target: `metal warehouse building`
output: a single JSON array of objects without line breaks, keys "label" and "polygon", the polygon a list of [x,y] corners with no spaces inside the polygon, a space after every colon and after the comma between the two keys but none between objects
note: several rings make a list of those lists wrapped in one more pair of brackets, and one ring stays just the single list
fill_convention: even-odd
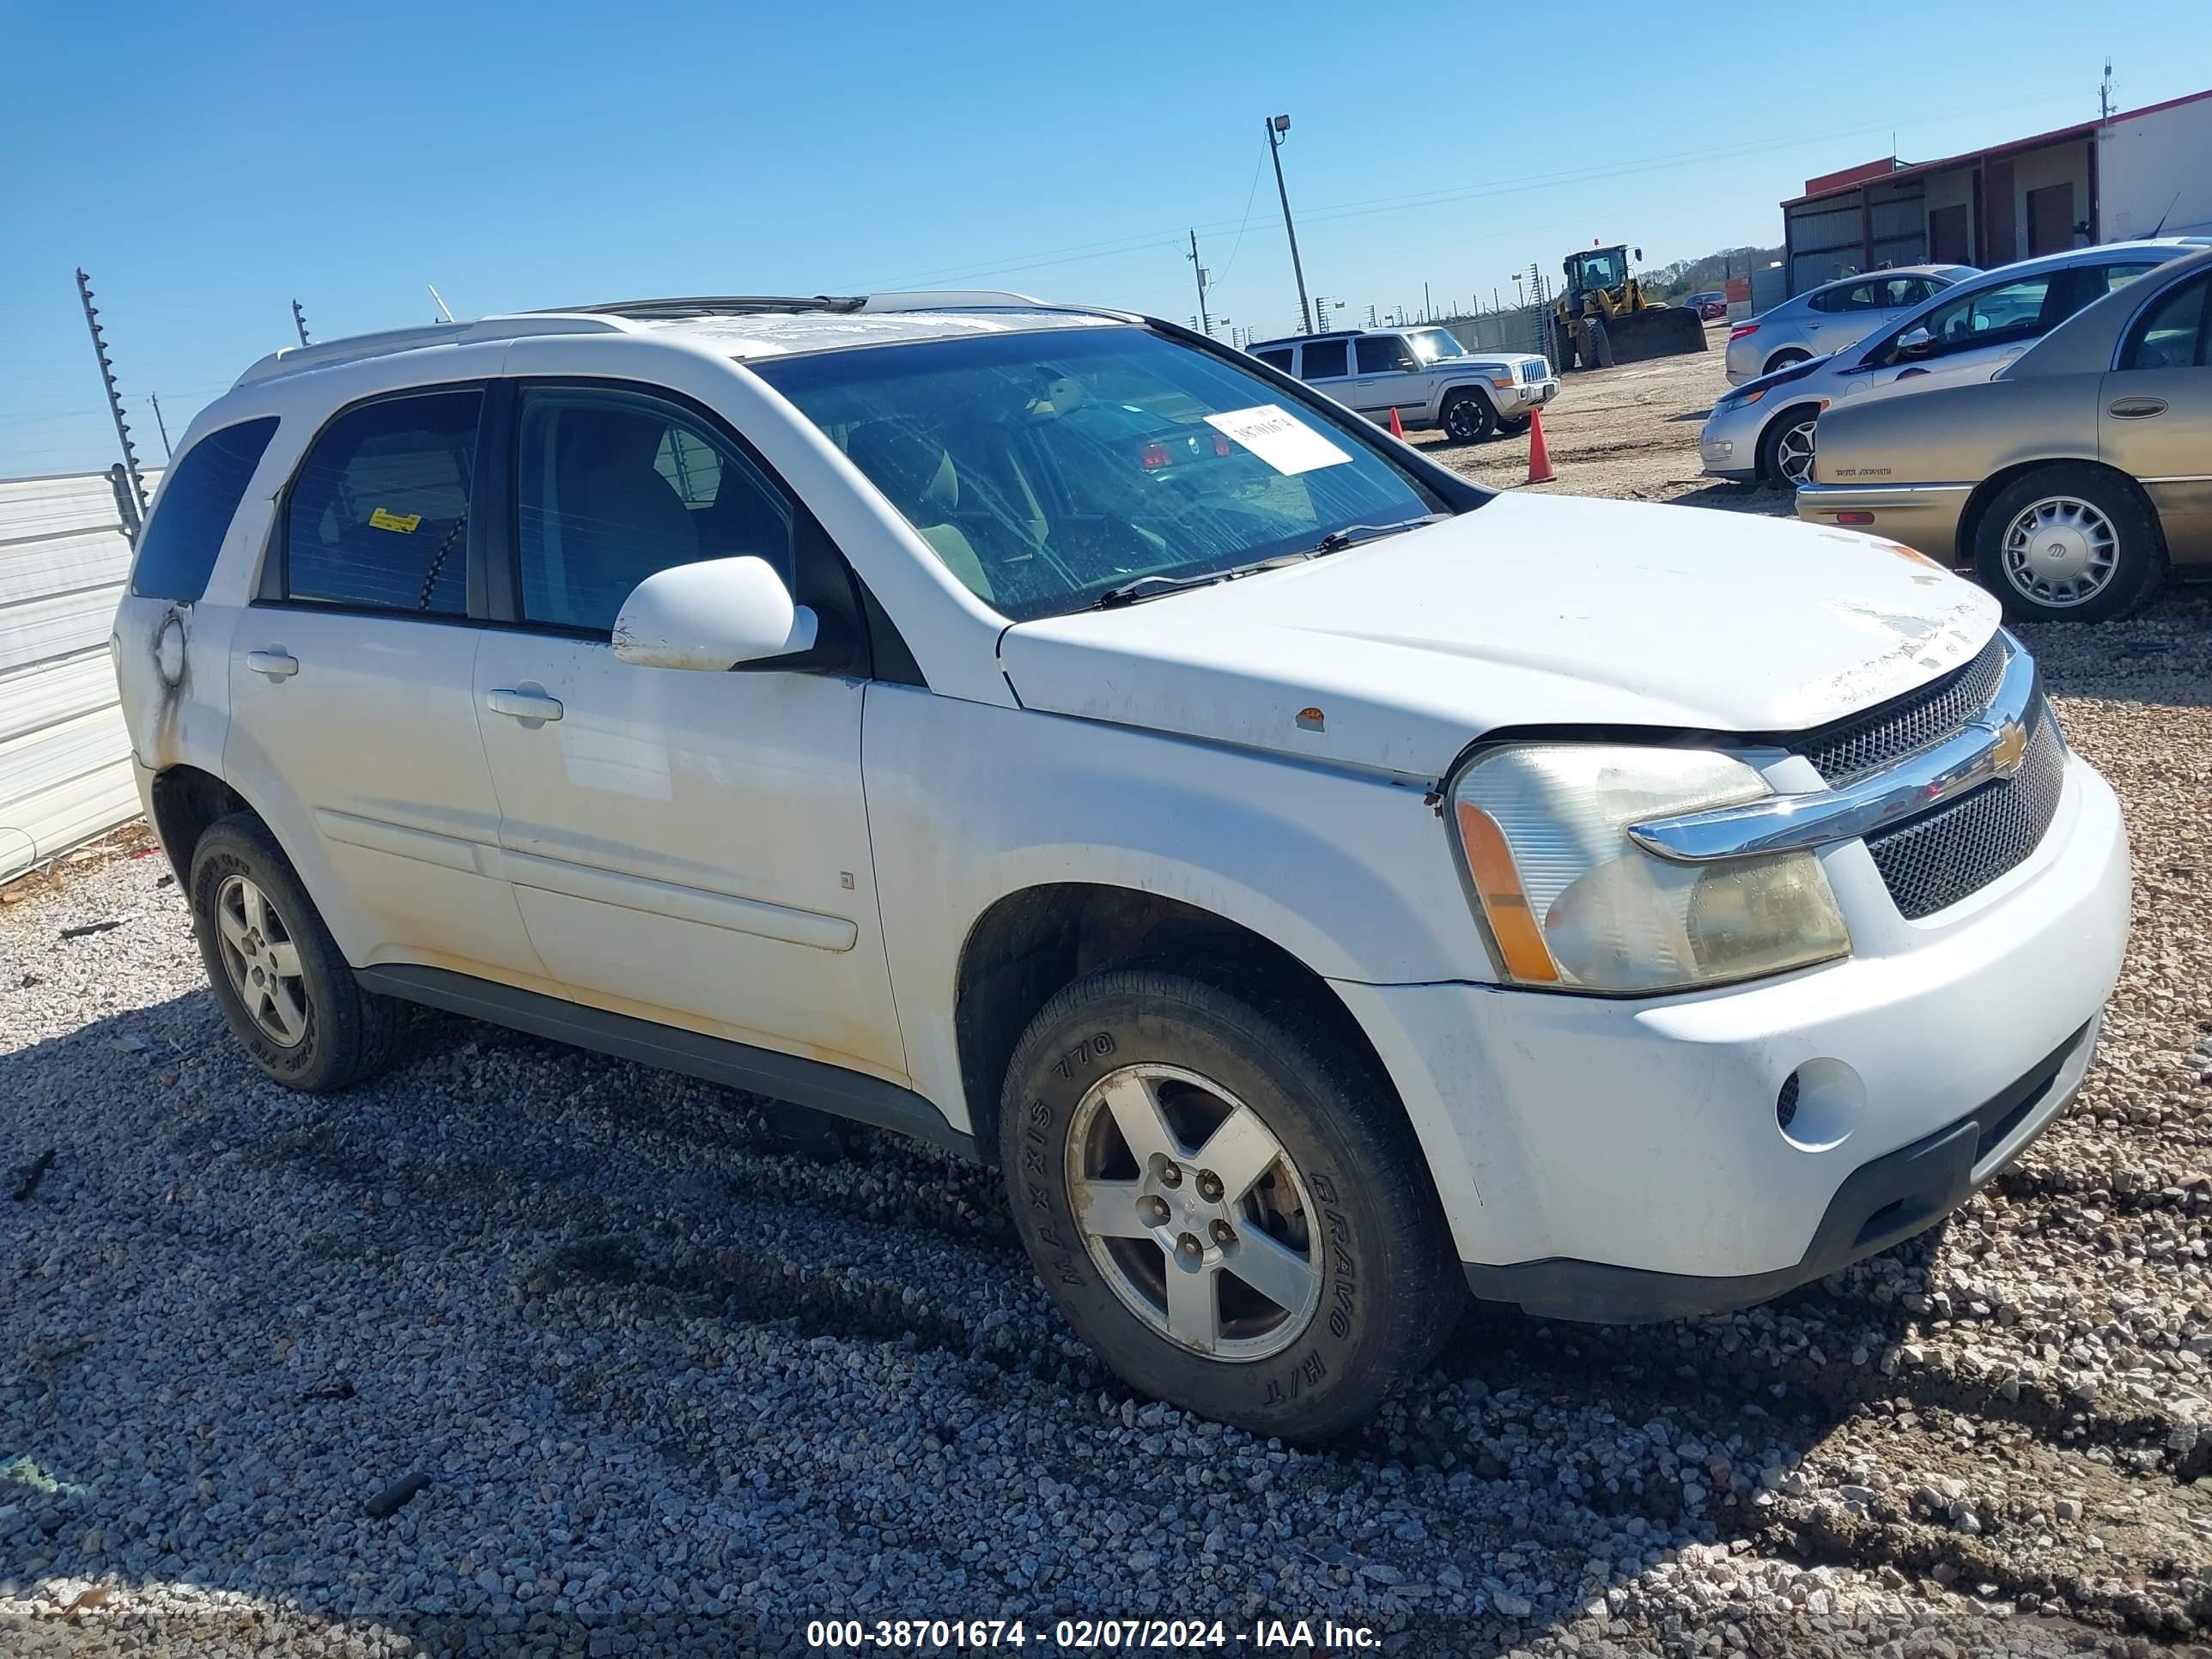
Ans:
[{"label": "metal warehouse building", "polygon": [[0,882],[128,820],[139,811],[107,641],[132,552],[124,526],[125,501],[111,476],[95,473],[0,481]]},{"label": "metal warehouse building", "polygon": [[2173,100],[1939,161],[1907,164],[1892,157],[1807,180],[1803,196],[1782,204],[1785,267],[1791,295],[1858,270],[1924,262],[1956,263],[1990,268],[2069,247],[2151,235],[2212,234],[2212,89]]}]

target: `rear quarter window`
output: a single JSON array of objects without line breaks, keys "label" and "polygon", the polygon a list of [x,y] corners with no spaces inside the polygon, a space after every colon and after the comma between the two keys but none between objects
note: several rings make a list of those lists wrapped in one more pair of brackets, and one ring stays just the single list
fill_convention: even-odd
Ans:
[{"label": "rear quarter window", "polygon": [[157,507],[145,527],[132,568],[131,590],[135,595],[191,604],[202,599],[225,536],[279,422],[273,416],[246,421],[208,434],[173,465]]}]

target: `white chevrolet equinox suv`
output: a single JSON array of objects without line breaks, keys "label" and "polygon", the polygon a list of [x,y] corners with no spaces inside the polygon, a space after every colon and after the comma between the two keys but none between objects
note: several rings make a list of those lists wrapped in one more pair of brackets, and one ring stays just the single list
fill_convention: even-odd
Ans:
[{"label": "white chevrolet equinox suv", "polygon": [[1142,316],[974,295],[655,301],[487,319],[284,350],[257,364],[194,422],[145,525],[112,641],[144,803],[187,896],[216,1000],[252,1060],[296,1089],[341,1089],[394,1060],[410,1003],[459,1012],[901,1132],[1002,1167],[1018,1231],[1068,1321],[1134,1388],[1263,1433],[1317,1437],[1351,1425],[1431,1358],[1469,1291],[1547,1315],[1616,1322],[1733,1309],[1826,1273],[1929,1225],[2023,1149],[2077,1091],[2128,931],[2127,848],[2114,794],[2063,743],[2033,668],[1984,592],[1897,547],[1836,530],[1672,507],[1491,494],[1255,358]]}]

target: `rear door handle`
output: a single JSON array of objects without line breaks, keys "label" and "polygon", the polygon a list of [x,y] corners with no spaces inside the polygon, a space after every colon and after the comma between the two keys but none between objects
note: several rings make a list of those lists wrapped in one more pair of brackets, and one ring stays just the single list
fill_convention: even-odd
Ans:
[{"label": "rear door handle", "polygon": [[486,705],[491,711],[526,721],[557,721],[563,717],[564,707],[561,701],[540,691],[513,689],[495,689],[486,692]]},{"label": "rear door handle", "polygon": [[2154,417],[2165,412],[2168,406],[2166,400],[2148,397],[2124,398],[2110,404],[2108,412],[2116,418],[2144,418]]},{"label": "rear door handle", "polygon": [[246,664],[250,671],[267,676],[273,680],[293,676],[299,672],[300,665],[297,659],[279,646],[266,649],[249,651],[246,657]]}]

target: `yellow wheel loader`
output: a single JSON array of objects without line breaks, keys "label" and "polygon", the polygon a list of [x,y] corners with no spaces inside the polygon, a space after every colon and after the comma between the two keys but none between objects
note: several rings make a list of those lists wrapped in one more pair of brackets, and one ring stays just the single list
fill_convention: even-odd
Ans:
[{"label": "yellow wheel loader", "polygon": [[[1665,356],[1706,350],[1704,321],[1694,310],[1646,300],[1631,266],[1632,250],[1624,244],[1573,252],[1564,260],[1565,291],[1556,304],[1554,360],[1559,369],[1601,368]],[[1641,248],[1633,250],[1633,258],[1641,261]]]}]

